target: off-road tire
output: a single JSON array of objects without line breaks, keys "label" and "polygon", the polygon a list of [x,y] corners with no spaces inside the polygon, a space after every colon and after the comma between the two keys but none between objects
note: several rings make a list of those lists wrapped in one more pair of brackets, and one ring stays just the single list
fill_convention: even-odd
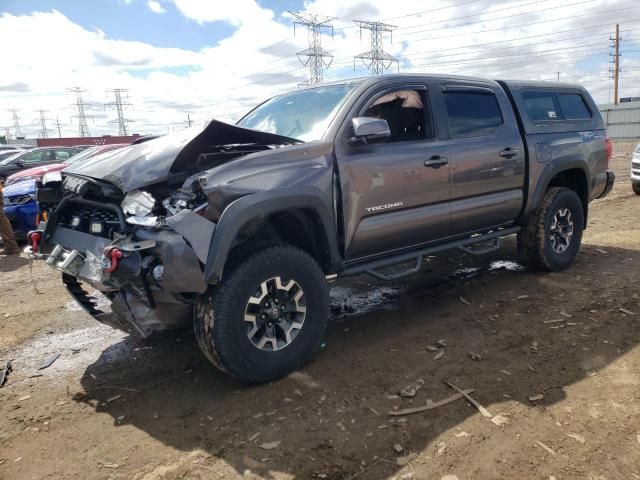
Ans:
[{"label": "off-road tire", "polygon": [[640,183],[632,183],[632,188],[633,192],[637,195],[640,195]]},{"label": "off-road tire", "polygon": [[[555,272],[563,270],[571,266],[579,250],[584,226],[584,214],[583,205],[578,195],[572,190],[560,187],[551,187],[546,192],[539,206],[531,213],[518,236],[518,248],[523,261],[533,268],[538,270]],[[551,228],[556,214],[566,209],[570,210],[573,227],[573,234],[566,250],[560,253],[554,250],[551,239],[552,235]]]},{"label": "off-road tire", "polygon": [[[217,367],[239,380],[251,383],[263,383],[282,377],[299,368],[309,360],[319,351],[329,315],[329,296],[324,274],[316,261],[303,250],[288,244],[272,244],[255,250],[226,270],[221,283],[210,288],[200,299],[194,311],[194,329],[199,346],[207,358]],[[249,325],[245,320],[246,309],[250,299],[263,282],[275,276],[294,280],[304,293],[304,300],[306,311],[303,324],[290,344],[279,350],[265,351],[254,345],[248,336]]]}]

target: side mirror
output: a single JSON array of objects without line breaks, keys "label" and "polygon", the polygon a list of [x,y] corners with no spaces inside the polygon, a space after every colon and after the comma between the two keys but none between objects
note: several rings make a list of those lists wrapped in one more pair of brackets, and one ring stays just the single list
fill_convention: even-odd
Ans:
[{"label": "side mirror", "polygon": [[351,141],[360,141],[366,144],[368,143],[381,142],[388,140],[391,134],[389,126],[387,121],[383,119],[371,117],[357,117],[352,119],[352,124],[354,132],[354,137]]},{"label": "side mirror", "polygon": [[21,168],[24,167],[25,164],[24,163],[22,160],[19,160],[15,162],[15,165]]}]

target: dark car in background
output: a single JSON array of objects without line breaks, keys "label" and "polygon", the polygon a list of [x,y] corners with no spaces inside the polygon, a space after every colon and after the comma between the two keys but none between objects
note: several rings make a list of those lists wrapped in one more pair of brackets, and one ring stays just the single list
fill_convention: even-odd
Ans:
[{"label": "dark car in background", "polygon": [[9,176],[22,170],[38,166],[56,163],[60,163],[64,162],[81,151],[80,149],[69,147],[49,147],[45,148],[39,148],[27,151],[21,154],[17,154],[4,160],[0,161],[0,181],[4,181]]},{"label": "dark car in background", "polygon": [[128,144],[111,144],[86,148],[63,162],[55,163],[49,163],[22,170],[6,178],[5,186],[27,179],[40,180],[45,173],[60,171],[72,164],[85,160],[106,152],[128,146]]},{"label": "dark car in background", "polygon": [[8,150],[0,150],[0,161],[2,161],[9,158],[10,157],[15,156],[19,154],[24,153],[24,150],[10,150],[6,149]]}]

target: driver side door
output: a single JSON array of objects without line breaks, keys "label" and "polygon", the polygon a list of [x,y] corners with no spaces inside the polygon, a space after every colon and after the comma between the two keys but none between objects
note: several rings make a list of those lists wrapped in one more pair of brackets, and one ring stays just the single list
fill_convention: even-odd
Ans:
[{"label": "driver side door", "polygon": [[426,85],[399,85],[372,93],[357,116],[371,116],[372,108],[381,98],[393,98],[394,92],[415,92],[402,96],[415,98],[416,94],[422,101],[422,109],[396,107],[377,112],[377,118],[385,118],[389,124],[391,136],[385,143],[359,143],[345,139],[335,145],[341,186],[344,220],[345,259],[350,261],[406,249],[447,237],[450,232],[450,178],[447,150],[437,138]]}]

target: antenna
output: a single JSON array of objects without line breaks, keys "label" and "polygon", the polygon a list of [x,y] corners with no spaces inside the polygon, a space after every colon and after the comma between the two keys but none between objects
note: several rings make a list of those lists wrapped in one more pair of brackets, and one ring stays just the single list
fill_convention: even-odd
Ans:
[{"label": "antenna", "polygon": [[398,64],[399,71],[399,62],[397,58],[384,51],[383,46],[383,33],[390,32],[392,42],[392,31],[398,27],[381,22],[363,21],[356,20],[355,23],[360,26],[360,34],[362,38],[362,29],[370,30],[371,50],[367,52],[358,55],[354,57],[354,70],[355,68],[355,60],[360,58],[367,67],[372,75],[382,75],[394,62]]},{"label": "antenna", "polygon": [[[295,18],[294,25],[294,37],[296,24],[307,27],[309,48],[297,53],[298,58],[304,66],[309,66],[309,79],[301,85],[310,85],[322,83],[324,69],[329,67],[333,60],[333,56],[321,46],[322,29],[330,29],[333,37],[333,26],[329,23],[336,18],[307,13],[297,13],[288,11]],[[306,56],[306,59],[301,58]]]},{"label": "antenna", "polygon": [[114,95],[115,100],[112,102],[106,103],[105,106],[113,107],[116,109],[117,117],[115,120],[110,121],[110,123],[118,123],[118,132],[120,136],[127,136],[127,123],[131,123],[131,120],[125,118],[123,111],[125,107],[131,106],[131,103],[123,103],[123,96],[126,101],[128,98],[128,89],[116,88],[108,91]]},{"label": "antenna", "polygon": [[81,95],[87,91],[78,87],[74,87],[72,88],[67,88],[66,91],[75,95],[75,102],[71,105],[76,108],[78,113],[73,116],[78,118],[79,137],[86,137],[90,136],[90,133],[87,122],[87,116],[85,112],[85,104]]}]

